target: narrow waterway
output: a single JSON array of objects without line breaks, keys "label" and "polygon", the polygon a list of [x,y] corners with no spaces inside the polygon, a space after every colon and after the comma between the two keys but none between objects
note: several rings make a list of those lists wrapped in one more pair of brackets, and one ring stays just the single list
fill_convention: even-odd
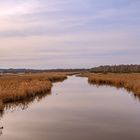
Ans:
[{"label": "narrow waterway", "polygon": [[19,103],[12,105],[7,105],[7,109],[1,118],[0,122],[0,126],[3,126],[5,128],[0,130],[0,140],[140,140],[140,102],[129,93],[123,89],[117,89],[114,87],[104,86],[96,87],[98,86],[89,85],[86,78],[72,76],[63,82],[59,83],[55,83],[52,89],[51,93],[41,97],[34,100],[23,103]]}]

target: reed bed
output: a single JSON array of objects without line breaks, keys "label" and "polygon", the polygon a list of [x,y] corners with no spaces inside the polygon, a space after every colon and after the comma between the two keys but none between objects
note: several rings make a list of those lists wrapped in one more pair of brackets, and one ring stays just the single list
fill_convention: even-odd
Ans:
[{"label": "reed bed", "polygon": [[[66,73],[50,72],[51,73],[46,73],[28,74],[24,74],[6,75],[1,75],[0,78],[0,100],[4,103],[8,102],[12,102],[35,96],[37,94],[45,93],[50,91],[52,86],[52,82],[56,82],[65,80],[67,78],[67,74]],[[2,107],[1,102],[0,107],[0,108]]]},{"label": "reed bed", "polygon": [[102,84],[110,85],[118,87],[122,87],[128,90],[128,91],[132,91],[134,94],[135,95],[140,95],[140,73],[136,73],[124,74],[116,74],[111,73],[107,74],[88,74],[88,79],[89,83],[93,84],[104,85]]}]

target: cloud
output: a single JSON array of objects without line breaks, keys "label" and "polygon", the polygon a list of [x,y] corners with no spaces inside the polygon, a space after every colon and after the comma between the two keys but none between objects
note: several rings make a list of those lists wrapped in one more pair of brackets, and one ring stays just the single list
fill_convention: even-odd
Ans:
[{"label": "cloud", "polygon": [[0,40],[1,44],[0,49],[0,57],[1,67],[24,67],[24,66],[41,68],[68,67],[89,67],[103,63],[134,63],[138,62],[139,57],[138,53],[140,44],[139,38],[140,32],[140,20],[139,16],[140,12],[139,6],[140,2],[139,0],[91,0],[58,0],[60,1],[54,0],[6,0],[4,1],[0,1],[0,7],[1,11],[0,16],[1,19],[0,24]]},{"label": "cloud", "polygon": [[[11,1],[12,5],[7,14],[7,18],[1,21],[0,34],[1,37],[28,36],[50,34],[57,34],[61,33],[78,31],[85,30],[110,30],[113,28],[130,28],[130,25],[135,31],[139,25],[140,21],[139,17],[140,11],[137,5],[139,5],[140,2],[135,0],[136,1],[115,1],[117,0],[108,1],[107,0],[105,4],[102,0],[99,3],[97,0],[91,1],[89,0],[85,2],[84,0],[80,1],[79,0],[75,2],[72,0],[65,1],[61,0],[59,2],[55,0],[51,1],[49,0],[45,1],[41,0],[42,1],[36,1],[30,0],[28,1],[20,2],[16,4],[12,3],[14,1]],[[2,11],[7,12],[6,8],[4,6]],[[12,13],[12,18],[11,16]]]}]

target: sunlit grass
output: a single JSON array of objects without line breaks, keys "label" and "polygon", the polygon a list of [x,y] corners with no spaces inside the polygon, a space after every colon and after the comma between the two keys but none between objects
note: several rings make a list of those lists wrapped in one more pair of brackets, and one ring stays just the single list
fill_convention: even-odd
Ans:
[{"label": "sunlit grass", "polygon": [[47,73],[29,74],[25,74],[7,75],[1,75],[0,78],[0,100],[3,102],[11,102],[24,99],[30,97],[34,96],[37,94],[48,92],[50,91],[52,86],[52,82],[62,81],[67,78],[67,77],[66,73],[57,73],[51,72],[53,73]]},{"label": "sunlit grass", "polygon": [[89,83],[101,85],[102,84],[112,85],[118,87],[123,87],[129,91],[132,91],[134,94],[139,95],[140,95],[140,73],[136,73],[124,74],[111,74],[113,73],[105,74],[93,74],[89,73],[91,74],[85,75],[89,77],[88,78]]}]

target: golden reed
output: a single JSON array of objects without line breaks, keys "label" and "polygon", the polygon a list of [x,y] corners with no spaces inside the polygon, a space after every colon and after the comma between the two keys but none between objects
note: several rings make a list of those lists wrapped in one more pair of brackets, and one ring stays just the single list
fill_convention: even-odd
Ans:
[{"label": "golden reed", "polygon": [[117,74],[110,73],[106,74],[88,74],[88,79],[89,83],[101,85],[102,84],[112,85],[118,87],[122,87],[128,90],[128,91],[132,91],[135,95],[140,95],[140,73],[135,73],[125,74],[121,73],[123,74]]},{"label": "golden reed", "polygon": [[8,102],[12,102],[15,101],[20,100],[34,96],[37,94],[48,92],[50,91],[52,86],[52,82],[62,81],[66,79],[67,77],[66,73],[56,72],[49,72],[51,73],[46,73],[28,74],[18,74],[0,75],[0,106],[2,106],[2,103]]}]

